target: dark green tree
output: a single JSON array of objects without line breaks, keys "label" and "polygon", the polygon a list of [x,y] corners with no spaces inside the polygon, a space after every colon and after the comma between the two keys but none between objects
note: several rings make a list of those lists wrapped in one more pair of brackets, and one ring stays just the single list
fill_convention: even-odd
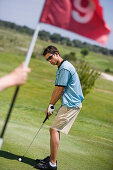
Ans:
[{"label": "dark green tree", "polygon": [[69,38],[66,45],[68,46],[72,46],[72,42]]},{"label": "dark green tree", "polygon": [[50,38],[52,41],[52,42],[57,43],[59,43],[61,38],[60,34],[57,34],[55,33],[51,35]]},{"label": "dark green tree", "polygon": [[79,40],[73,40],[72,42],[74,47],[77,47],[82,48],[83,46],[82,42]]},{"label": "dark green tree", "polygon": [[112,55],[113,57],[113,50],[108,50],[110,51],[110,55]]},{"label": "dark green tree", "polygon": [[50,38],[50,33],[46,31],[42,30],[44,31],[39,31],[39,34],[38,35],[41,40],[46,40],[47,42]]},{"label": "dark green tree", "polygon": [[81,51],[82,56],[84,57],[89,54],[89,50],[87,48],[83,48]]},{"label": "dark green tree", "polygon": [[66,45],[68,40],[70,40],[66,37],[61,37],[60,40],[61,44]]}]

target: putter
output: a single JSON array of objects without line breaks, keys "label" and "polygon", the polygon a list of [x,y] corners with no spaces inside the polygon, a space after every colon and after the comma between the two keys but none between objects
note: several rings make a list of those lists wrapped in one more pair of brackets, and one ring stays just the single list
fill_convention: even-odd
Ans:
[{"label": "putter", "polygon": [[36,133],[33,139],[27,148],[25,152],[22,157],[21,159],[21,157],[17,160],[21,162],[23,157],[25,157],[25,156],[33,142],[38,134],[43,125],[46,121],[48,118],[48,112],[47,115],[40,127]]}]

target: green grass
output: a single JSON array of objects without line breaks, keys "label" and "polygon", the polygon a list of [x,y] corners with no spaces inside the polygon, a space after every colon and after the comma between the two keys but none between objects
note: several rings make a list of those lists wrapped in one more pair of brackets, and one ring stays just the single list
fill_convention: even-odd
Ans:
[{"label": "green grass", "polygon": [[[4,142],[2,148],[0,152],[0,170],[29,170],[33,169],[34,159],[39,158],[43,158],[49,154],[49,128],[54,118],[55,114],[46,122],[42,128],[40,132],[23,161],[24,162],[18,162],[17,159],[24,154],[27,147],[33,138],[45,117],[45,111],[48,105],[54,85],[56,67],[51,66],[43,59],[31,59],[30,68],[31,66],[32,71],[29,76],[27,83],[21,87],[13,110],[12,115],[7,128],[4,138]],[[58,170],[113,170],[113,103],[113,83],[109,81],[101,79],[96,80],[95,88],[86,97],[83,103],[82,109],[73,125],[71,130],[68,135],[61,134],[61,139],[58,154]],[[7,47],[7,50],[0,51],[0,76],[4,75],[20,64],[24,59],[24,53],[20,53],[18,50],[14,52],[12,47]],[[13,95],[15,90],[15,86],[14,88],[10,88],[0,93],[0,129],[2,129],[11,101]],[[48,44],[40,41],[40,45],[42,49]],[[56,110],[55,113],[60,105],[59,101],[56,106]],[[63,52],[63,48],[58,45],[58,46]],[[19,38],[23,35],[17,34]],[[69,47],[66,50],[67,53],[70,49]],[[79,48],[77,52],[79,54]],[[99,56],[94,56],[97,58]]]}]

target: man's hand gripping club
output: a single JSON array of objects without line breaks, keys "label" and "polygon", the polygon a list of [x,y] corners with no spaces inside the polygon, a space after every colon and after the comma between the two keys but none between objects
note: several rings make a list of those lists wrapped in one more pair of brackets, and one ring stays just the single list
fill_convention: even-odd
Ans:
[{"label": "man's hand gripping club", "polygon": [[48,112],[48,117],[52,115],[55,109],[55,105],[51,104],[50,103],[46,111],[46,117]]}]

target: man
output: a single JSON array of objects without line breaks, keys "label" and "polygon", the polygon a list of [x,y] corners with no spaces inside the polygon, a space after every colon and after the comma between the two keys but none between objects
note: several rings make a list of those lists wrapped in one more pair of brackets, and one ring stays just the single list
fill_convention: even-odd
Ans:
[{"label": "man", "polygon": [[10,73],[0,78],[0,91],[2,91],[9,87],[18,85],[22,85],[26,82],[28,74],[31,70],[29,69],[31,68],[24,68],[24,64],[22,64]]},{"label": "man", "polygon": [[56,78],[54,91],[53,91],[51,99],[49,103],[49,105],[46,112],[46,115],[50,116],[53,112],[55,107],[56,102],[62,97],[62,104],[54,120],[50,129],[50,158],[49,156],[46,158],[42,160],[36,160],[37,164],[34,167],[38,169],[51,170],[57,170],[57,154],[59,143],[60,132],[62,132],[66,134],[68,134],[68,133],[82,106],[81,104],[84,98],[83,96],[81,87],[78,75],[75,69],[71,63],[61,58],[59,52],[57,48],[53,46],[49,46],[44,50],[43,54],[45,57],[47,61],[48,61],[53,65],[57,65],[58,67],[56,74]]}]

